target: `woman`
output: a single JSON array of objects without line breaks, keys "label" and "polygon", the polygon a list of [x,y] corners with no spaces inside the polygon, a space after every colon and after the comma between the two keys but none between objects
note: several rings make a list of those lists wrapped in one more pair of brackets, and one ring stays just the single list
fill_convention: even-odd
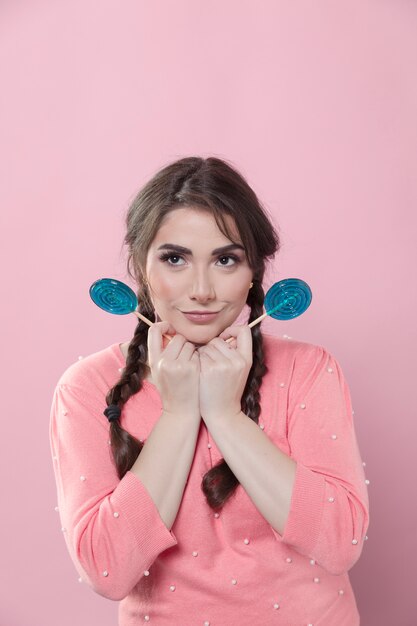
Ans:
[{"label": "woman", "polygon": [[250,310],[248,323],[263,313],[263,279],[267,260],[279,250],[279,238],[251,187],[231,165],[220,159],[192,157],[179,160],[160,170],[137,195],[127,214],[128,270],[138,284],[139,311],[156,323],[150,328],[140,320],[130,343],[114,344],[70,366],[57,384],[51,414],[51,439],[60,515],[67,547],[82,580],[104,597],[119,601],[119,625],[231,626],[236,625],[355,626],[360,622],[348,572],[360,556],[369,522],[367,489],[353,424],[350,393],[337,360],[322,347],[263,334],[260,326],[233,325],[247,303]]}]

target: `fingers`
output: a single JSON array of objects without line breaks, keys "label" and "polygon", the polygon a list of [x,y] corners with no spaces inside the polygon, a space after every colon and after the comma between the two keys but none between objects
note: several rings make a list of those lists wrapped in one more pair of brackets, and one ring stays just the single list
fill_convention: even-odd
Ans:
[{"label": "fingers", "polygon": [[[198,349],[196,352],[198,353],[199,358],[203,359],[202,360],[206,359],[213,362],[215,361],[215,352],[212,352],[211,356],[209,352],[210,351]],[[219,354],[219,351],[217,351],[217,354]]]},{"label": "fingers", "polygon": [[[225,358],[232,363],[246,363],[246,365],[251,365],[253,361],[252,344],[252,336],[249,328],[246,326],[244,327],[229,327],[218,337],[213,338],[209,343],[203,346],[198,349],[199,354],[202,359],[206,359],[206,362],[215,362]],[[233,336],[233,342],[238,342],[235,348],[229,343],[224,342],[226,337]]]},{"label": "fingers", "polygon": [[251,361],[253,346],[251,329],[246,325],[238,325],[234,326],[227,327],[219,336],[225,346],[225,340],[233,336],[234,341],[226,345],[231,346],[235,345],[237,350],[246,358]]},{"label": "fingers", "polygon": [[[227,328],[217,337],[213,339],[198,351],[205,351],[214,358],[220,353],[225,357],[231,360],[235,359],[238,353],[248,362],[252,362],[253,357],[252,336],[251,331],[246,324],[245,326],[232,326]],[[229,337],[232,338],[232,342],[225,342]]]},{"label": "fingers", "polygon": [[168,322],[163,321],[155,323],[149,328],[147,337],[148,353],[149,362],[151,365],[157,361],[160,357],[161,353],[164,348],[163,339],[162,335],[165,333],[170,334],[175,336],[176,332],[172,325]]},{"label": "fingers", "polygon": [[182,347],[181,353],[181,357],[190,360],[195,356],[199,357],[198,356],[196,349],[194,344],[186,340]]},{"label": "fingers", "polygon": [[218,338],[214,338],[207,344],[198,349],[199,355],[202,357],[206,356],[213,360],[215,360],[221,356],[224,356],[230,360],[234,359],[232,353],[236,351],[231,349],[230,345],[226,344],[223,340]]},{"label": "fingers", "polygon": [[[246,325],[240,326],[231,326],[225,329],[219,336],[214,338],[207,344],[197,350],[194,344],[186,340],[183,335],[177,334],[173,326],[168,322],[157,322],[148,330],[148,353],[150,366],[159,361],[163,351],[165,359],[174,360],[180,357],[189,360],[204,356],[212,360],[217,360],[221,354],[230,360],[234,360],[237,356],[236,352],[243,356],[247,362],[252,362],[252,336],[250,328]],[[163,335],[167,333],[173,336],[172,340],[165,345]],[[226,343],[225,339],[233,338],[233,342]]]},{"label": "fingers", "polygon": [[[174,327],[167,322],[157,322],[148,330],[148,348],[149,362],[151,366],[160,360],[163,351],[165,359],[174,360],[180,356],[188,360],[192,358],[195,348],[194,344],[187,341],[185,337],[176,333]],[[166,333],[173,335],[171,341],[165,341],[163,335]]]},{"label": "fingers", "polygon": [[198,365],[198,369],[200,372],[200,358],[198,353],[197,350],[194,350],[192,355],[191,360],[192,362],[196,362]]}]

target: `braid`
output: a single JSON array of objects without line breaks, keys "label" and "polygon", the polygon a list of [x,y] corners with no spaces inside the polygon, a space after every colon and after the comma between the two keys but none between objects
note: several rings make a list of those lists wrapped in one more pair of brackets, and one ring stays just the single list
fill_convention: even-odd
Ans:
[{"label": "braid", "polygon": [[[241,403],[242,411],[257,424],[261,409],[260,404],[260,395],[259,391],[262,383],[263,376],[267,373],[268,369],[264,362],[263,339],[259,323],[251,329],[253,344],[253,361],[242,397]],[[210,469],[203,477],[201,488],[206,497],[209,506],[214,510],[221,509],[234,492],[240,483],[223,458],[219,463]],[[247,302],[251,309],[248,324],[263,314],[264,291],[260,282],[254,280],[254,285],[249,292]]]},{"label": "braid", "polygon": [[[118,382],[108,393],[106,397],[107,405],[115,404],[121,409],[130,397],[142,389],[144,379],[147,373],[147,343],[148,325],[139,319],[134,334],[133,338],[130,342],[126,361],[126,365]],[[121,427],[120,420],[112,420],[110,424],[110,439],[113,456],[119,479],[121,479],[132,466],[136,460],[144,444]],[[153,309],[147,303],[146,297],[138,297],[139,305],[139,312],[153,321],[156,319]]]}]

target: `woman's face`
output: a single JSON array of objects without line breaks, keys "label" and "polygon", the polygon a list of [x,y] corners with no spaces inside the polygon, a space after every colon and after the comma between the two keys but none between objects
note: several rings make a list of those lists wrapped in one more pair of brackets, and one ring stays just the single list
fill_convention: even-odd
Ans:
[{"label": "woman's face", "polygon": [[[151,299],[156,312],[162,320],[170,322],[177,332],[196,345],[206,344],[234,322],[244,307],[252,278],[252,271],[248,264],[245,252],[233,218],[225,215],[228,226],[235,239],[233,243],[221,233],[212,214],[200,209],[183,207],[173,210],[166,215],[148,251],[145,272]],[[184,314],[195,311],[202,313],[217,313],[206,318],[202,317],[190,318]]]}]

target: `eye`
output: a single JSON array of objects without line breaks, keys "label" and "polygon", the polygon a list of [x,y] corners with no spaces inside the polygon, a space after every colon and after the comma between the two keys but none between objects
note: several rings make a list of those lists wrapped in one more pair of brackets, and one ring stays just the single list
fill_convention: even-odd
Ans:
[{"label": "eye", "polygon": [[225,267],[231,267],[239,262],[240,260],[239,258],[232,255],[224,255],[220,257],[219,256],[219,260],[231,260],[234,262],[230,264],[220,263]]},{"label": "eye", "polygon": [[[159,257],[161,261],[166,263],[171,266],[177,267],[185,264],[184,258],[184,257],[176,253],[167,251]],[[240,260],[237,256],[231,255],[223,255],[217,258],[221,266],[224,267],[230,268],[234,266],[240,262]],[[184,261],[184,263],[177,262],[181,260]],[[232,261],[231,263],[227,261]]]},{"label": "eye", "polygon": [[168,259],[172,265],[180,265],[181,263],[177,262],[182,259],[184,258],[178,255],[171,255],[167,257],[167,261]]},{"label": "eye", "polygon": [[161,261],[166,262],[170,265],[178,266],[183,264],[181,264],[176,262],[167,262],[169,261],[173,259],[183,259],[183,257],[177,254],[167,252],[167,253],[162,254],[160,257]]}]

